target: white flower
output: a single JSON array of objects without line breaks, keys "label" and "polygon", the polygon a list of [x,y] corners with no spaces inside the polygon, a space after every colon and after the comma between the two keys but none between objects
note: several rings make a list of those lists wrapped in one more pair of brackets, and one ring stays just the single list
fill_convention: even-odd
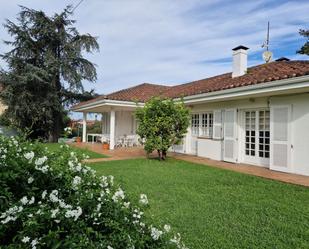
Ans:
[{"label": "white flower", "polygon": [[59,213],[59,209],[57,208],[52,210],[51,211],[51,218],[55,218],[58,213]]},{"label": "white flower", "polygon": [[45,189],[42,193],[42,199],[46,199],[45,198],[47,194],[47,191]]},{"label": "white flower", "polygon": [[34,156],[34,152],[30,151],[32,152],[25,153],[24,156],[27,160],[31,161],[32,160]]},{"label": "white flower", "polygon": [[50,193],[49,197],[50,201],[54,202],[58,202],[59,201],[58,194],[58,190],[54,190]]},{"label": "white flower", "polygon": [[163,232],[154,227],[151,227],[151,236],[153,240],[158,240],[163,233]]},{"label": "white flower", "polygon": [[34,178],[33,177],[29,177],[28,180],[28,184],[31,184],[34,180]]},{"label": "white flower", "polygon": [[108,245],[107,248],[108,249],[112,249],[114,248]]},{"label": "white flower", "polygon": [[65,217],[68,218],[73,217],[75,221],[77,220],[82,213],[82,211],[81,207],[77,207],[77,209],[75,210],[67,210],[65,214]]},{"label": "white flower", "polygon": [[35,165],[38,166],[42,165],[47,161],[47,157],[45,155],[44,157],[36,159],[35,161]]},{"label": "white flower", "polygon": [[81,171],[82,168],[80,163],[78,163],[78,164],[75,169],[76,169],[77,172]]},{"label": "white flower", "polygon": [[35,202],[35,198],[33,197],[32,196],[28,203],[30,205],[34,203]]},{"label": "white flower", "polygon": [[24,243],[28,243],[30,240],[31,239],[27,236],[23,237],[23,239],[21,241]]},{"label": "white flower", "polygon": [[123,204],[125,208],[129,208],[130,202],[124,202]]},{"label": "white flower", "polygon": [[25,196],[20,200],[23,205],[26,205],[28,202],[29,201],[27,197]]},{"label": "white flower", "polygon": [[164,226],[164,230],[168,233],[169,232],[171,228],[170,225],[166,224]]},{"label": "white flower", "polygon": [[31,243],[32,249],[36,249],[36,245],[38,244],[38,240],[36,239],[34,239],[34,241],[33,239]]},{"label": "white flower", "polygon": [[144,205],[147,205],[148,203],[148,199],[146,195],[145,194],[141,194],[140,197],[140,202],[139,200],[140,204]]},{"label": "white flower", "polygon": [[75,176],[73,180],[72,185],[73,189],[77,189],[78,186],[81,182],[81,177],[77,176]]},{"label": "white flower", "polygon": [[112,198],[114,202],[118,202],[120,198],[121,199],[124,199],[125,195],[124,197],[124,191],[120,188],[118,188],[118,189],[114,194],[112,197]]},{"label": "white flower", "polygon": [[43,173],[47,173],[49,169],[49,166],[47,165],[40,167],[39,166],[35,166],[35,169],[41,171]]}]

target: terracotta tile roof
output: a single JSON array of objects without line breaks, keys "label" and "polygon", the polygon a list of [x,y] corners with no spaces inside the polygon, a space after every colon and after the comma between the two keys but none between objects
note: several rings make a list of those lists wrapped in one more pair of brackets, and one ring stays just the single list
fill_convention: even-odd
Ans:
[{"label": "terracotta tile roof", "polygon": [[107,99],[113,100],[134,101],[145,102],[151,98],[151,97],[158,96],[162,95],[164,92],[170,88],[170,86],[160,85],[154,84],[144,83],[133,87],[114,92],[106,96]]},{"label": "terracotta tile roof", "polygon": [[182,97],[204,93],[252,85],[301,76],[309,75],[309,61],[276,61],[269,63],[248,68],[247,74],[239,77],[232,78],[231,73],[227,73],[220,75],[175,86],[168,86],[145,83],[129,88],[125,89],[106,95],[102,95],[92,100],[80,103],[72,108],[74,109],[83,105],[105,99],[127,101],[137,101],[144,102],[155,96],[162,96],[172,98]]},{"label": "terracotta tile roof", "polygon": [[139,85],[128,88],[106,95],[102,95],[98,97],[88,101],[82,102],[74,106],[72,109],[75,109],[86,104],[106,99],[111,100],[128,101],[137,102],[135,101],[141,102],[145,102],[150,99],[150,98],[155,96],[159,96],[164,93],[164,92],[170,88],[170,86],[153,84],[148,83],[144,83]]},{"label": "terracotta tile roof", "polygon": [[169,90],[165,92],[165,96],[170,98],[174,98],[187,96],[216,91],[257,84],[279,80],[289,78],[307,75],[309,75],[309,61],[276,61],[269,63],[256,66],[249,68],[247,74],[239,77],[232,78],[230,73],[220,75],[192,82],[175,86],[170,88]]}]

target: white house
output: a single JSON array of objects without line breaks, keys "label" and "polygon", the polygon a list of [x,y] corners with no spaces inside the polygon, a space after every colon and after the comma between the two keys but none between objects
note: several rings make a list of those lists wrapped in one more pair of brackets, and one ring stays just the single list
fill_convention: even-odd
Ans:
[{"label": "white house", "polygon": [[[90,101],[81,103],[72,108],[76,112],[84,112],[84,122],[88,112],[95,112],[102,113],[103,134],[108,134],[111,148],[113,150],[119,136],[134,134],[137,126],[133,114],[137,105],[141,106],[150,98],[154,96],[162,96],[177,99],[183,98],[184,102],[191,110],[191,125],[182,145],[173,146],[172,150],[182,153],[192,154],[213,159],[236,163],[246,163],[281,171],[305,175],[309,175],[309,61],[290,61],[286,58],[252,67],[247,68],[247,48],[242,45],[233,49],[233,72],[172,87],[152,84],[143,84],[94,99]],[[83,134],[83,141],[86,142],[86,125],[84,125]]]}]

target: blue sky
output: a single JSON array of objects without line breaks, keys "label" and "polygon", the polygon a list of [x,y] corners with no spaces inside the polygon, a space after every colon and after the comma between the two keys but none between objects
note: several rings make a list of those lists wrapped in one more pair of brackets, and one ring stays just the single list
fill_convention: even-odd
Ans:
[{"label": "blue sky", "polygon": [[[255,65],[263,62],[261,55],[263,51],[261,45],[265,39],[266,34],[267,20],[271,22],[270,47],[276,59],[283,56],[293,59],[309,59],[309,57],[297,55],[296,51],[306,41],[297,33],[300,28],[309,28],[309,1],[277,1],[266,0],[256,1],[216,0],[210,1],[200,0],[84,0],[75,12],[76,25],[81,33],[86,32],[98,37],[101,52],[86,56],[97,65],[98,79],[96,83],[84,82],[87,89],[94,88],[99,94],[108,93],[144,82],[148,82],[172,85],[208,77],[214,75],[231,71],[231,48],[241,44],[249,47],[249,65]],[[4,22],[6,18],[14,21],[19,10],[18,5],[23,5],[31,8],[43,10],[51,14],[59,11],[69,4],[77,4],[79,0],[12,0],[1,2],[0,17],[0,23]],[[10,39],[2,26],[0,32],[1,39]],[[8,50],[7,46],[0,44],[0,54]],[[0,65],[5,65],[0,60]]]}]

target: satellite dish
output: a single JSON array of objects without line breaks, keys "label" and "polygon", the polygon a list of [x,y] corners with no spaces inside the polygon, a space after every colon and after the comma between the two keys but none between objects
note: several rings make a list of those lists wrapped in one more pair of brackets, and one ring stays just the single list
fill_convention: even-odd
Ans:
[{"label": "satellite dish", "polygon": [[262,55],[263,59],[266,63],[270,62],[273,56],[272,52],[269,51],[269,34],[270,26],[268,21],[267,30],[267,35],[266,40],[261,47],[266,49],[266,51],[264,51]]},{"label": "satellite dish", "polygon": [[264,51],[262,56],[264,60],[266,63],[270,62],[273,56],[273,53],[269,51]]}]

